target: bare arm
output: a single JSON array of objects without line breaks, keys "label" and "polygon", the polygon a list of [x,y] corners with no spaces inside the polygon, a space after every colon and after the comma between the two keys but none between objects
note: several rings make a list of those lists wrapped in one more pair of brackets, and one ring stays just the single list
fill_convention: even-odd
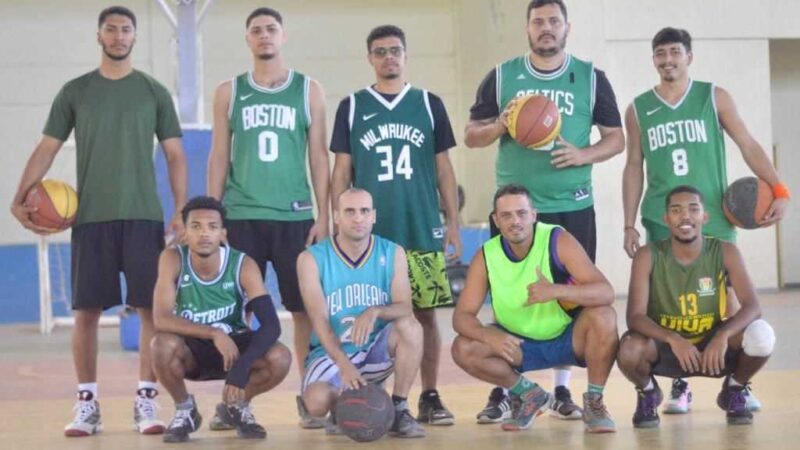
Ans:
[{"label": "bare arm", "polygon": [[329,203],[330,169],[327,149],[325,141],[326,137],[326,125],[324,93],[321,86],[315,80],[311,80],[309,88],[309,97],[311,121],[311,125],[308,130],[308,155],[312,186],[314,191],[317,208],[317,215],[315,224],[310,231],[306,242],[307,246],[320,241],[328,235],[329,215]]},{"label": "bare arm", "polygon": [[575,146],[561,137],[556,140],[561,147],[551,152],[552,159],[551,162],[555,168],[560,169],[568,167],[592,164],[604,161],[623,151],[624,150],[625,140],[621,127],[606,127],[598,125],[598,129],[601,135],[601,139],[596,143],[587,147],[580,149]]},{"label": "bare arm", "polygon": [[212,340],[219,334],[225,334],[223,330],[206,325],[197,324],[180,316],[175,313],[177,291],[176,286],[181,268],[180,255],[177,249],[169,248],[161,252],[158,265],[158,276],[154,292],[153,317],[156,330],[160,332],[166,332],[189,337]]},{"label": "bare arm", "polygon": [[465,128],[464,144],[469,148],[480,148],[489,146],[496,141],[507,132],[507,126],[499,117],[480,120],[469,120]]},{"label": "bare arm", "polygon": [[401,246],[397,245],[394,258],[394,274],[391,286],[391,297],[392,301],[390,305],[375,308],[378,310],[378,318],[388,321],[394,320],[412,315],[411,288],[408,273],[408,265],[405,252]]},{"label": "bare arm", "polygon": [[187,200],[187,164],[181,138],[177,137],[164,140],[161,143],[165,156],[174,203],[174,214],[168,226],[168,233],[173,233],[180,238],[183,233],[184,226],[181,215],[181,210]]},{"label": "bare arm", "polygon": [[649,299],[652,251],[648,244],[640,249],[633,258],[629,288],[626,316],[627,324],[629,329],[661,342],[668,342],[671,338],[679,335],[656,324],[647,314],[647,307]]},{"label": "bare arm", "polygon": [[447,151],[436,154],[435,159],[437,174],[438,187],[441,199],[445,210],[447,231],[445,236],[444,245],[444,250],[446,254],[449,246],[453,245],[453,252],[448,257],[448,259],[458,259],[461,255],[462,248],[459,231],[458,206],[458,193],[456,180],[451,161]]},{"label": "bare arm", "polygon": [[632,103],[627,109],[625,115],[625,126],[627,134],[627,152],[626,163],[623,173],[622,185],[623,191],[624,233],[624,248],[629,257],[633,258],[640,246],[639,241],[640,236],[635,227],[637,214],[643,191],[644,176],[640,132],[633,105]]},{"label": "bare arm", "polygon": [[761,317],[761,309],[757,299],[756,293],[746,269],[740,252],[735,245],[727,242],[722,242],[723,257],[723,261],[733,288],[741,306],[739,310],[732,316],[725,320],[718,333],[724,333],[725,336],[730,337],[742,331],[752,322]]},{"label": "bare arm", "polygon": [[335,154],[335,159],[331,184],[331,205],[333,210],[338,209],[338,199],[342,192],[343,192],[351,186],[352,180],[352,158],[350,154],[341,152]]},{"label": "bare arm", "polygon": [[218,200],[222,200],[230,164],[231,140],[232,135],[229,123],[229,112],[232,90],[232,81],[227,81],[220,84],[215,91],[213,106],[213,118],[212,145],[208,161],[207,188],[208,195]]},{"label": "bare arm", "polygon": [[486,342],[487,327],[482,324],[477,316],[483,304],[489,289],[488,275],[482,250],[478,250],[473,258],[468,270],[464,289],[460,295],[453,314],[453,328],[460,335],[476,341]]},{"label": "bare arm", "polygon": [[51,166],[57,153],[63,145],[63,141],[46,135],[43,135],[40,141],[28,160],[18,185],[17,189],[10,206],[11,212],[18,221],[26,228],[40,234],[47,234],[50,230],[37,226],[31,222],[30,215],[35,209],[24,206],[24,200],[29,190],[38,182],[43,178]]},{"label": "bare arm", "polygon": [[529,295],[528,304],[556,299],[566,301],[584,306],[605,306],[613,304],[614,298],[613,288],[605,277],[589,258],[582,246],[571,234],[565,231],[561,231],[556,240],[558,258],[564,265],[567,271],[575,282],[574,284],[556,284],[548,282],[541,274],[539,280],[528,287]]}]

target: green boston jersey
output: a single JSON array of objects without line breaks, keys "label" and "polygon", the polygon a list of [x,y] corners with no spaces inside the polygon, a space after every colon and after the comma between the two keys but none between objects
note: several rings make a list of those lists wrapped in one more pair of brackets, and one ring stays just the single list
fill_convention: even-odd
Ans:
[{"label": "green boston jersey", "polygon": [[166,88],[149,76],[137,70],[120,79],[114,80],[103,77],[97,69],[65,84],[54,100],[43,133],[65,142],[74,128],[77,169],[77,189],[79,200],[76,224],[123,220],[142,220],[163,221],[163,214],[157,192],[154,165],[154,136],[160,141],[181,136],[181,130],[171,97]]},{"label": "green boston jersey", "polygon": [[544,274],[548,281],[553,282],[553,277],[550,265],[551,250],[550,245],[552,230],[558,226],[537,222],[535,226],[534,242],[527,256],[522,261],[513,261],[506,255],[500,235],[491,239],[482,246],[489,281],[493,312],[497,323],[507,330],[517,335],[536,340],[549,340],[561,335],[572,320],[555,298],[546,302],[527,305],[528,285],[538,280],[537,267]]},{"label": "green boston jersey", "polygon": [[350,150],[353,166],[353,185],[371,192],[377,211],[377,221],[372,232],[398,243],[406,249],[428,251],[441,251],[444,232],[439,214],[435,157],[434,119],[430,107],[427,91],[407,86],[390,102],[370,87],[350,95]]},{"label": "green boston jersey", "polygon": [[704,233],[729,241],[735,240],[735,230],[724,217],[721,204],[724,191],[727,185],[724,135],[717,113],[714,94],[714,84],[691,80],[683,97],[675,106],[668,103],[653,89],[635,97],[633,104],[640,131],[640,143],[646,167],[647,186],[643,201],[641,214],[644,223],[662,224],[665,198],[670,190],[679,185],[691,185],[702,191],[705,201],[705,207],[709,214],[709,221],[704,227]]},{"label": "green boston jersey", "polygon": [[228,247],[220,247],[222,263],[219,274],[215,279],[207,281],[203,280],[196,275],[191,266],[191,252],[187,245],[177,246],[181,259],[181,269],[177,287],[176,314],[195,323],[210,325],[221,329],[228,334],[235,333],[248,328],[244,314],[244,305],[247,300],[240,284],[240,273],[245,254]]},{"label": "green boston jersey", "polygon": [[[561,137],[578,148],[589,147],[595,96],[595,72],[592,64],[568,54],[561,68],[551,73],[538,72],[532,65],[527,54],[499,64],[496,69],[498,110],[503,111],[508,102],[517,97],[533,94],[545,95],[558,106],[562,120]],[[568,212],[587,208],[593,204],[591,176],[592,165],[555,169],[551,163],[550,151],[532,150],[521,146],[506,133],[500,138],[499,151],[496,161],[496,180],[498,187],[511,183],[523,184],[531,192],[537,211],[545,213]]]},{"label": "green boston jersey", "polygon": [[290,70],[286,82],[281,86],[271,89],[257,85],[250,71],[233,79],[229,116],[229,125],[232,135],[231,162],[225,188],[224,201],[230,219],[256,219],[294,221],[311,219],[313,215],[310,191],[306,174],[307,132],[311,122],[309,104],[309,78],[298,72]]},{"label": "green boston jersey", "polygon": [[652,244],[650,288],[647,310],[648,317],[664,328],[674,331],[693,342],[699,342],[713,328],[720,323],[725,314],[726,306],[726,275],[722,252],[722,242],[716,238],[705,236],[703,244],[703,249],[697,260],[687,267],[682,265],[673,257],[670,238]]}]

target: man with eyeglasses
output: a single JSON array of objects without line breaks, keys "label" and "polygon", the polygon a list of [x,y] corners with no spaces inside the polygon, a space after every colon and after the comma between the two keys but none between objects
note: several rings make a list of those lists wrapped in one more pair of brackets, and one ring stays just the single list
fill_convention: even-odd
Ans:
[{"label": "man with eyeglasses", "polygon": [[[336,154],[331,186],[331,195],[334,210],[339,195],[351,185],[371,192],[378,212],[374,232],[401,245],[406,249],[415,315],[423,328],[423,357],[421,365],[422,393],[419,400],[419,421],[433,425],[452,425],[455,418],[442,403],[436,388],[441,342],[434,308],[453,303],[446,271],[445,253],[449,250],[448,258],[458,259],[461,252],[457,211],[457,196],[455,176],[447,151],[456,145],[450,122],[441,99],[425,90],[413,87],[405,81],[404,69],[407,58],[405,35],[401,29],[390,24],[373,28],[367,39],[368,59],[375,71],[376,83],[343,99],[338,107],[330,150]],[[442,200],[446,217],[446,227],[442,226],[439,210],[439,196]],[[405,398],[393,397],[399,409],[407,403]]]}]

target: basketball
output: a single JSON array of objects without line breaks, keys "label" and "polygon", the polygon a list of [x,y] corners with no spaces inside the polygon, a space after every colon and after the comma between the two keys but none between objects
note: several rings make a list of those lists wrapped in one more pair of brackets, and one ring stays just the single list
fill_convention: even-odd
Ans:
[{"label": "basketball", "polygon": [[761,227],[758,222],[763,218],[774,198],[771,187],[765,182],[755,177],[744,177],[733,182],[726,190],[723,196],[723,211],[729,222],[738,227],[745,229],[753,229]]},{"label": "basketball", "polygon": [[33,186],[26,195],[25,204],[39,209],[30,215],[32,222],[38,226],[58,231],[64,230],[72,226],[76,218],[78,199],[76,191],[67,183],[59,180],[49,179],[40,182]]},{"label": "basketball", "polygon": [[387,433],[393,424],[395,412],[392,400],[382,387],[373,384],[369,384],[357,390],[345,390],[338,399],[335,412],[337,424],[343,433],[352,439],[359,442],[369,442],[379,439]]},{"label": "basketball", "polygon": [[540,95],[528,95],[517,99],[514,107],[510,112],[508,129],[510,136],[523,146],[531,149],[550,150],[552,142],[558,137],[561,127],[561,118],[557,105],[547,97]]}]

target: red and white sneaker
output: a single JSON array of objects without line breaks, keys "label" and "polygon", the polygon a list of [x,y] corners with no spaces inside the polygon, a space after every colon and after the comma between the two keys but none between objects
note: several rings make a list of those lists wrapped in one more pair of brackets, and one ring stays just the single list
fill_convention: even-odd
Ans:
[{"label": "red and white sneaker", "polygon": [[134,430],[142,434],[149,435],[162,434],[166,427],[164,422],[160,421],[157,417],[156,412],[160,408],[154,397],[158,396],[158,391],[154,389],[139,389],[134,404]]},{"label": "red and white sneaker", "polygon": [[102,424],[100,414],[99,404],[90,391],[80,391],[78,394],[78,400],[73,409],[76,413],[73,421],[66,426],[64,432],[65,436],[70,437],[80,437],[89,436],[102,431]]}]

